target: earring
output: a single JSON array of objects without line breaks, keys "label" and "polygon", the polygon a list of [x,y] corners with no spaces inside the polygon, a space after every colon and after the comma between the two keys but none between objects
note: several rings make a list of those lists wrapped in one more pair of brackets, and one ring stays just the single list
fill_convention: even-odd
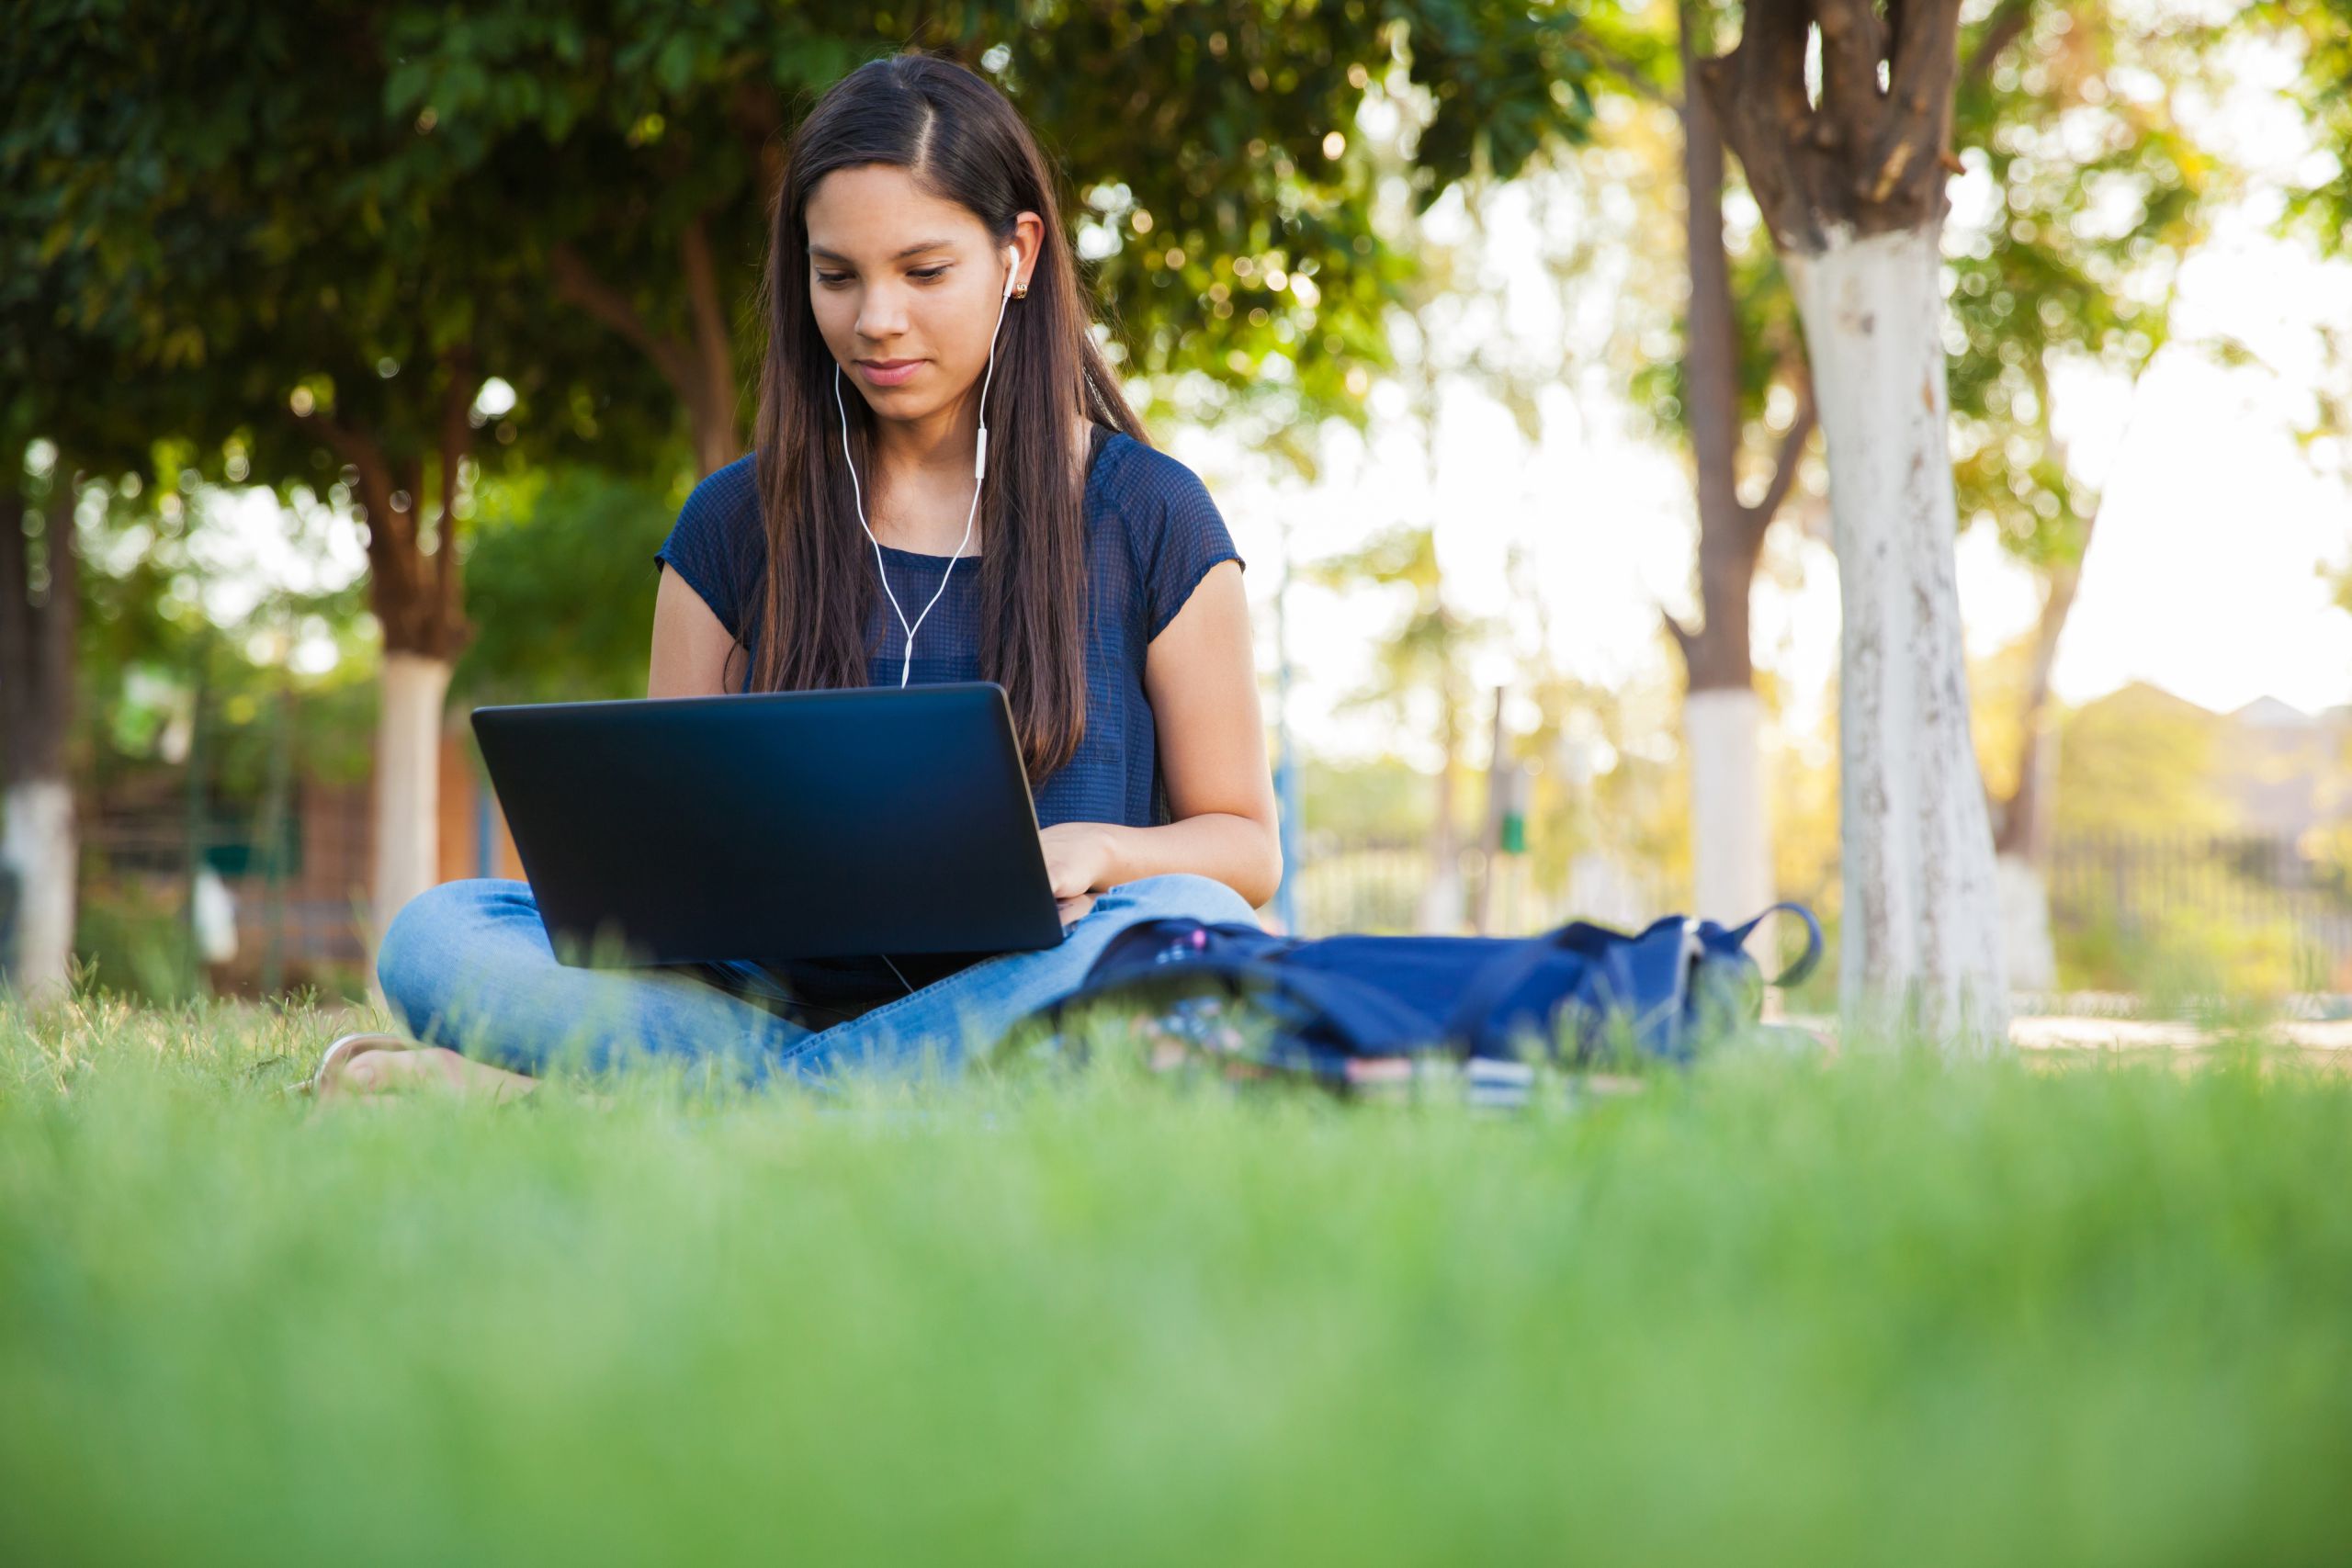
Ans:
[{"label": "earring", "polygon": [[1016,285],[1013,291],[1013,297],[1017,299],[1025,298],[1028,291],[1028,286],[1025,282]]}]

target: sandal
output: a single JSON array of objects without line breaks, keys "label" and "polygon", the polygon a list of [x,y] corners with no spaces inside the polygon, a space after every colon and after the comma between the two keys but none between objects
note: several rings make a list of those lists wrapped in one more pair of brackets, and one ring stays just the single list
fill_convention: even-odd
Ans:
[{"label": "sandal", "polygon": [[410,1051],[416,1043],[401,1035],[380,1032],[362,1032],[346,1034],[334,1040],[326,1049],[313,1076],[288,1088],[288,1095],[322,1099],[329,1081],[356,1056],[379,1050]]}]

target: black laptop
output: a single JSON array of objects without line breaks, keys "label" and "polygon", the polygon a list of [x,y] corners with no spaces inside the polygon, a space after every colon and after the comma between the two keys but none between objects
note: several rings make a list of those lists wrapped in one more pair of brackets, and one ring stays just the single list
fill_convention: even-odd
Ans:
[{"label": "black laptop", "polygon": [[979,955],[1056,945],[1064,937],[1003,689],[993,682],[921,686],[478,707],[471,721],[552,945],[566,962],[627,965],[922,953]]}]

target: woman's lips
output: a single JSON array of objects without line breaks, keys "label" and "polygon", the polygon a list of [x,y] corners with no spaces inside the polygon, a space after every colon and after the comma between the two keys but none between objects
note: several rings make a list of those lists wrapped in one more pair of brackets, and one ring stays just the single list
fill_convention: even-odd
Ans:
[{"label": "woman's lips", "polygon": [[862,375],[873,385],[887,387],[903,384],[925,363],[919,359],[896,361],[858,361],[858,367]]}]

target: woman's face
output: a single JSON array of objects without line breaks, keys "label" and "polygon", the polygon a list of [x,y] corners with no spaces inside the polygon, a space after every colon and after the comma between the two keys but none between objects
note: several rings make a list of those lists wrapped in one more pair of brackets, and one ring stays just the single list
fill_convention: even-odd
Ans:
[{"label": "woman's face", "polygon": [[966,207],[922,192],[903,167],[876,164],[837,170],[820,180],[805,204],[810,299],[819,328],[844,378],[857,387],[879,417],[902,421],[923,421],[977,388],[987,364],[1008,276],[1024,284],[1043,227],[1035,214],[1021,214],[1012,241],[995,245],[980,220]]}]

